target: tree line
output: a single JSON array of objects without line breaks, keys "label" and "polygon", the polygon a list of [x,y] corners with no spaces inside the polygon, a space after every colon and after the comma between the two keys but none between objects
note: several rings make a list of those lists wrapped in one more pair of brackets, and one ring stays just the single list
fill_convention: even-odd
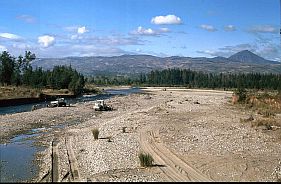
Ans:
[{"label": "tree line", "polygon": [[29,51],[26,51],[24,57],[20,55],[16,58],[5,51],[0,54],[0,84],[2,85],[30,86],[34,88],[68,89],[75,94],[80,94],[84,87],[86,80],[91,83],[98,85],[126,85],[149,86],[184,86],[190,88],[209,88],[213,89],[217,88],[236,88],[259,89],[266,89],[281,90],[281,74],[261,73],[206,73],[199,71],[193,71],[189,69],[179,69],[179,68],[160,70],[154,70],[146,74],[142,73],[136,76],[126,76],[122,75],[114,76],[101,76],[89,77],[85,79],[83,75],[78,72],[70,66],[56,66],[51,70],[45,71],[40,67],[33,69],[30,63],[37,57]]},{"label": "tree line", "polygon": [[126,85],[149,86],[184,86],[190,88],[203,88],[216,89],[229,88],[231,89],[236,88],[259,89],[266,89],[281,90],[281,74],[275,74],[267,73],[269,74],[255,73],[206,73],[199,71],[193,71],[189,69],[181,69],[173,68],[175,69],[155,70],[151,72],[146,74],[142,73],[137,76],[133,77],[115,76],[116,77],[100,76],[91,77],[87,80],[91,83],[99,85]]},{"label": "tree line", "polygon": [[186,86],[190,88],[213,88],[211,89],[220,88],[237,88],[260,89],[264,89],[281,90],[281,74],[274,74],[270,73],[266,74],[258,73],[206,73],[199,71],[193,71],[189,69],[166,69],[161,71],[155,70],[146,75],[141,74],[139,81],[144,84],[160,86]]},{"label": "tree line", "polygon": [[68,89],[76,95],[81,93],[83,89],[85,84],[85,80],[83,75],[79,73],[74,69],[70,66],[54,66],[53,70],[49,70],[45,71],[40,67],[35,69],[31,66],[31,62],[36,59],[36,55],[30,52],[31,51],[26,51],[24,57],[20,55],[16,58],[10,55],[7,51],[3,51],[0,55],[0,84],[3,86],[11,85],[20,86],[29,86],[35,88],[41,88],[64,89]]}]

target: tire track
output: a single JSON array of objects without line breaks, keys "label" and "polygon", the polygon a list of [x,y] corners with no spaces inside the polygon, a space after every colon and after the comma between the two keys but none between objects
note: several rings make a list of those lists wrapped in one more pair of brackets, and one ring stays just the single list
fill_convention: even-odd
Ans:
[{"label": "tire track", "polygon": [[146,152],[151,154],[157,164],[165,167],[159,167],[160,170],[172,181],[212,181],[209,178],[190,166],[185,161],[178,157],[171,151],[164,146],[160,141],[159,137],[159,133],[156,131],[149,131],[145,129],[140,132],[140,142],[142,149]]},{"label": "tire track", "polygon": [[74,151],[73,151],[71,143],[72,143],[72,136],[71,136],[67,139],[66,137],[65,142],[66,145],[68,158],[70,167],[71,179],[73,181],[77,181],[77,182],[81,181],[79,172],[78,167],[77,161],[74,154]]}]

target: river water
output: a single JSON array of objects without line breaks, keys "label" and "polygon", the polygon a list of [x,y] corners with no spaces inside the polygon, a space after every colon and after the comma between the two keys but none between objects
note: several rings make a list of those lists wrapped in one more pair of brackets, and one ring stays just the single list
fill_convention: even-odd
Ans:
[{"label": "river water", "polygon": [[[69,103],[75,103],[82,102],[93,101],[97,99],[106,99],[111,97],[115,95],[127,95],[131,93],[135,93],[140,92],[140,89],[138,88],[131,88],[127,89],[111,89],[105,90],[105,94],[93,95],[86,95],[72,99],[67,99],[66,97],[66,101]],[[39,105],[43,107],[46,107],[49,102],[42,102],[40,103],[33,103],[21,105],[4,107],[0,107],[0,115],[16,113],[31,111],[33,105]]]},{"label": "river water", "polygon": [[[38,166],[34,163],[35,155],[38,151],[44,150],[46,148],[36,146],[32,146],[35,141],[34,138],[39,135],[40,129],[32,129],[29,133],[23,134],[17,136],[10,140],[10,143],[4,144],[0,144],[0,183],[9,182],[22,182],[29,181],[33,178],[38,174]],[[111,89],[105,90],[106,94],[92,95],[86,95],[79,97],[75,99],[67,99],[69,103],[73,104],[74,103],[93,101],[99,99],[107,99],[112,97],[116,95],[125,95],[142,92],[139,88],[131,88],[127,89]],[[32,106],[39,103],[14,106],[0,108],[0,115],[7,114],[24,112],[31,111]],[[39,104],[44,106],[49,102],[44,102]],[[59,125],[62,127],[64,125]],[[58,126],[54,128],[59,128]]]}]

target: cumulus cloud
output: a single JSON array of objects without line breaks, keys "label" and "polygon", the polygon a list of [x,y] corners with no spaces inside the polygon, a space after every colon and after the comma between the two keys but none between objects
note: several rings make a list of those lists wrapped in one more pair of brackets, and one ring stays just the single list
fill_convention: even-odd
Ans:
[{"label": "cumulus cloud", "polygon": [[256,33],[279,33],[279,28],[277,26],[267,25],[255,25],[257,26],[252,26],[249,30],[249,32]]},{"label": "cumulus cloud", "polygon": [[20,15],[16,17],[18,19],[23,21],[27,23],[36,23],[36,18],[32,16],[28,15]]},{"label": "cumulus cloud", "polygon": [[218,31],[217,30],[217,29],[211,25],[202,24],[201,26],[200,24],[200,28],[201,28],[210,32]]},{"label": "cumulus cloud", "polygon": [[19,36],[14,34],[8,33],[0,33],[0,37],[7,39],[13,40],[18,41],[16,40],[20,40],[23,38]]},{"label": "cumulus cloud", "polygon": [[137,35],[152,36],[158,36],[162,34],[163,33],[167,33],[171,31],[167,28],[162,28],[155,30],[154,30],[150,28],[146,29],[141,26],[140,26],[135,30],[133,31],[129,34]]},{"label": "cumulus cloud", "polygon": [[64,28],[68,31],[74,32],[72,31],[77,31],[77,34],[71,35],[70,38],[72,40],[80,40],[84,38],[84,36],[85,38],[84,33],[89,32],[88,28],[87,30],[85,26],[79,27],[71,26],[73,27],[66,27]]},{"label": "cumulus cloud", "polygon": [[46,47],[48,47],[54,45],[55,41],[55,37],[47,35],[42,35],[44,36],[39,36],[38,38],[38,42],[41,46]]},{"label": "cumulus cloud", "polygon": [[225,27],[224,25],[224,30],[229,32],[234,31],[236,31],[236,27],[232,25],[226,25]]},{"label": "cumulus cloud", "polygon": [[83,34],[89,31],[90,30],[87,30],[85,26],[81,27],[78,27],[77,32],[79,34]]},{"label": "cumulus cloud", "polygon": [[154,17],[151,19],[151,23],[159,25],[164,24],[182,24],[182,22],[180,18],[174,15],[167,15],[165,16],[158,16]]},{"label": "cumulus cloud", "polygon": [[155,31],[150,28],[146,29],[140,26],[139,26],[136,31],[137,34],[142,35],[154,35],[159,34],[155,32],[157,31]]},{"label": "cumulus cloud", "polygon": [[0,52],[7,51],[7,48],[5,46],[1,45],[0,46]]}]

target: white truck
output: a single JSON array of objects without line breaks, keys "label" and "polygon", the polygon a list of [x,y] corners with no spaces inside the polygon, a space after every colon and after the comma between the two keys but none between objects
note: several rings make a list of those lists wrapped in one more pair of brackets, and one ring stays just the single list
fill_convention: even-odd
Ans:
[{"label": "white truck", "polygon": [[109,111],[113,109],[113,108],[105,104],[104,100],[96,100],[96,101],[93,108],[94,108],[95,111]]},{"label": "white truck", "polygon": [[64,98],[58,98],[54,101],[51,101],[50,103],[50,107],[62,107],[62,106],[66,107],[66,102]]}]

